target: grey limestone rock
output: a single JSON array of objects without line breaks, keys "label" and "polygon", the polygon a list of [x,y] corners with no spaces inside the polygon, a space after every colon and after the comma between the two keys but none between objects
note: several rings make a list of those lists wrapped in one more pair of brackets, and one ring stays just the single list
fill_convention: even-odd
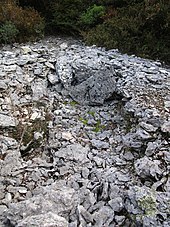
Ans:
[{"label": "grey limestone rock", "polygon": [[124,136],[123,137],[123,144],[128,147],[130,147],[136,149],[140,149],[142,147],[143,143],[138,137],[139,136],[135,133],[130,133],[132,132],[128,133]]},{"label": "grey limestone rock", "polygon": [[21,167],[21,164],[20,159],[21,155],[19,151],[17,150],[13,150],[8,152],[5,154],[5,156],[4,160],[1,160],[0,163],[0,167],[1,175],[4,176],[10,176],[12,173],[13,172],[17,170],[17,169]]},{"label": "grey limestone rock", "polygon": [[[83,48],[80,52],[78,46],[74,53],[73,51],[75,47],[73,46],[73,50],[71,49],[65,55],[61,51],[61,56],[57,60],[56,67],[56,71],[59,78],[65,89],[67,89],[70,96],[77,102],[82,104],[95,105],[103,105],[104,101],[112,97],[115,91],[116,87],[115,76],[116,74],[113,67],[112,67],[108,57],[109,56],[96,53],[92,47],[92,49],[88,48]],[[82,53],[84,52],[91,55],[88,56],[83,56]]]},{"label": "grey limestone rock", "polygon": [[95,72],[94,75],[85,80],[81,83],[77,85],[71,87],[69,93],[72,98],[79,103],[83,104],[94,105],[101,105],[108,99],[112,97],[115,91],[115,81],[112,74],[113,73],[106,69],[104,70],[100,70],[99,72]]},{"label": "grey limestone rock", "polygon": [[[69,214],[76,204],[75,203],[77,199],[77,197],[74,191],[75,190],[68,187],[67,187],[61,182],[57,183],[53,183],[52,185],[41,188],[38,190],[34,192],[34,196],[28,200],[23,201],[15,204],[15,203],[10,204],[9,208],[7,212],[7,217],[11,224],[22,226],[28,226],[29,222],[27,223],[28,219],[29,220],[31,225],[34,219],[34,217],[37,223],[36,227],[40,226],[38,224],[49,223],[49,227],[50,225],[50,216],[53,223],[55,221],[56,226],[58,225],[57,221],[61,221],[63,220],[63,226],[68,226],[67,225],[67,222],[63,217],[67,218],[68,213]],[[43,220],[43,215],[46,214],[47,220]],[[62,226],[60,222],[58,226]],[[22,220],[23,218],[24,216],[24,220]],[[21,215],[22,212],[22,217]]]},{"label": "grey limestone rock", "polygon": [[158,150],[160,145],[159,142],[155,141],[156,142],[148,142],[147,147],[145,153],[147,156],[153,156],[151,155],[155,154],[156,150]]},{"label": "grey limestone rock", "polygon": [[109,148],[109,143],[99,140],[93,139],[91,140],[92,146],[93,146],[98,149],[105,149]]},{"label": "grey limestone rock", "polygon": [[34,69],[34,75],[40,76],[42,73],[42,68],[40,66]]},{"label": "grey limestone rock", "polygon": [[152,138],[152,135],[143,129],[139,128],[136,133],[138,137],[142,140],[147,140]]},{"label": "grey limestone rock", "polygon": [[78,163],[84,163],[89,161],[87,157],[88,151],[89,151],[89,147],[88,146],[84,147],[82,145],[78,144],[71,144],[73,145],[69,145],[65,148],[62,148],[56,152],[55,153],[55,157],[58,158],[62,158],[66,161],[71,160],[69,161],[74,161]]},{"label": "grey limestone rock", "polygon": [[145,157],[144,158],[138,159],[135,163],[135,169],[138,175],[142,177],[144,177],[151,176],[156,178],[156,180],[158,176],[162,175],[162,171],[161,171],[160,166],[161,162],[158,160],[152,160],[151,158]]},{"label": "grey limestone rock", "polygon": [[8,208],[7,207],[6,205],[0,205],[0,218],[2,216],[4,212],[6,212]]},{"label": "grey limestone rock", "polygon": [[142,123],[141,121],[140,126],[146,130],[148,132],[155,132],[158,128],[153,126],[153,125],[143,122]]},{"label": "grey limestone rock", "polygon": [[49,73],[47,76],[49,82],[53,85],[54,85],[59,82],[59,79],[57,75],[54,75]]},{"label": "grey limestone rock", "polygon": [[[167,210],[169,210],[169,195],[167,194],[157,192],[154,190],[144,186],[142,187],[134,186],[129,189],[128,193],[128,197],[125,204],[127,210],[131,213],[136,216],[136,221],[144,226],[148,226],[146,227],[153,226],[166,226],[169,221],[170,221],[167,217]],[[157,215],[162,215],[163,219],[160,223],[160,221],[161,220],[157,219]],[[159,201],[163,200],[162,201],[162,202]]]},{"label": "grey limestone rock", "polygon": [[0,81],[0,92],[2,90],[6,90],[8,88],[7,84],[3,81]]},{"label": "grey limestone rock", "polygon": [[126,217],[122,215],[121,216],[115,215],[115,221],[119,224],[117,225],[122,225]]},{"label": "grey limestone rock", "polygon": [[125,203],[126,209],[131,213],[137,215],[143,214],[144,217],[146,213],[151,212],[150,215],[155,215],[157,210],[156,196],[156,192],[153,190],[151,190],[147,187],[143,187],[133,186],[135,187],[131,187],[128,191],[128,198]]},{"label": "grey limestone rock", "polygon": [[163,82],[163,78],[162,78],[161,74],[147,74],[146,78],[152,83],[159,84],[161,84]]},{"label": "grey limestone rock", "polygon": [[14,117],[3,114],[0,113],[0,127],[15,127],[16,126],[18,122],[17,121]]},{"label": "grey limestone rock", "polygon": [[17,148],[18,144],[18,142],[13,138],[5,136],[1,136],[0,134],[0,140],[1,148],[4,149],[2,150],[6,152],[8,149],[13,149]]},{"label": "grey limestone rock", "polygon": [[[85,223],[90,223],[88,222],[93,223],[93,217],[92,216],[83,206],[79,205],[78,207],[79,217],[80,222],[83,222],[83,218],[85,221]],[[83,226],[85,224],[79,224]]]},{"label": "grey limestone rock", "polygon": [[36,215],[30,216],[27,217],[17,223],[17,226],[20,227],[40,227],[38,226],[47,227],[68,227],[68,223],[65,218],[64,218],[60,216],[55,213],[50,212],[46,212],[48,213]]},{"label": "grey limestone rock", "polygon": [[21,46],[21,51],[22,49],[23,54],[29,54],[33,51],[32,50],[29,46],[25,45],[26,46]]},{"label": "grey limestone rock", "polygon": [[108,206],[104,206],[100,208],[98,212],[97,210],[93,215],[93,217],[95,221],[95,225],[93,226],[98,227],[108,226],[113,222],[114,216],[114,211]]},{"label": "grey limestone rock", "polygon": [[162,132],[169,133],[170,133],[170,121],[166,121],[166,123],[165,121],[161,127]]},{"label": "grey limestone rock", "polygon": [[39,101],[41,99],[45,98],[47,94],[47,82],[45,81],[38,80],[40,81],[34,81],[36,82],[32,84],[31,88],[33,92],[33,98],[35,101]]},{"label": "grey limestone rock", "polygon": [[133,55],[122,54],[117,50],[107,50],[94,46],[86,46],[80,41],[69,38],[49,37],[36,42],[23,45],[17,44],[0,46],[0,162],[0,226],[5,227],[13,226],[28,227],[79,227],[104,227],[127,226],[170,227],[169,213],[170,183],[169,174],[170,166],[169,131],[169,88],[170,70],[151,60],[143,59]]},{"label": "grey limestone rock", "polygon": [[115,199],[113,199],[108,202],[111,207],[113,210],[114,211],[118,212],[121,211],[122,207],[123,209],[123,201],[121,197],[115,197]]}]

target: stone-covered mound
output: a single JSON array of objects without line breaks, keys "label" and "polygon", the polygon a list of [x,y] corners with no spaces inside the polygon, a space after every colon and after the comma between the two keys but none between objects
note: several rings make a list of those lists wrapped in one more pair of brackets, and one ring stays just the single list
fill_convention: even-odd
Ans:
[{"label": "stone-covered mound", "polygon": [[88,227],[92,226],[96,227],[139,226],[170,227],[170,179],[169,175],[170,163],[170,70],[162,67],[160,63],[151,61],[133,56],[123,55],[116,50],[105,51],[101,48],[84,46],[80,41],[69,39],[49,38],[35,43],[22,45],[4,46],[0,52],[0,184],[0,226],[5,227]]}]

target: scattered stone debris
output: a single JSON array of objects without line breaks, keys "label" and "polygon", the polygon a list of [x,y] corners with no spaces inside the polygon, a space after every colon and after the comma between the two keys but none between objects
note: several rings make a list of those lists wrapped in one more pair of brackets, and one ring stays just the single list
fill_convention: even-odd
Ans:
[{"label": "scattered stone debris", "polygon": [[170,222],[170,138],[170,70],[162,67],[160,62],[156,62],[120,53],[116,50],[107,50],[95,46],[87,47],[80,41],[69,38],[48,38],[31,44],[6,46],[1,47],[0,56],[0,193],[0,226],[5,227],[13,226],[22,227],[92,227],[140,226],[157,227],[170,227]]}]

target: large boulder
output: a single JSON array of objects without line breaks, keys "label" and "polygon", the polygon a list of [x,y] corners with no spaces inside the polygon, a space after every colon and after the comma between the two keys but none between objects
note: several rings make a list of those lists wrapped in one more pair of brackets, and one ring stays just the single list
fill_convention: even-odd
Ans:
[{"label": "large boulder", "polygon": [[49,186],[41,187],[33,192],[33,197],[17,203],[13,203],[9,204],[8,211],[7,209],[6,214],[7,220],[5,221],[9,223],[13,226],[28,227],[39,226],[54,227],[52,226],[61,227],[68,227],[68,221],[66,220],[71,211],[74,210],[78,202],[76,193],[73,188],[67,187],[63,181],[59,181],[54,183]]},{"label": "large boulder", "polygon": [[78,52],[74,54],[72,50],[68,49],[67,53],[63,53],[58,57],[56,65],[56,71],[59,79],[63,87],[72,98],[77,102],[84,105],[101,105],[108,99],[112,97],[115,91],[116,86],[116,82],[115,80],[116,74],[112,65],[107,55],[101,55],[104,53],[98,53],[93,50],[90,53],[89,49],[82,49],[86,55],[82,55],[82,53],[77,51]]},{"label": "large boulder", "polygon": [[[111,71],[107,69],[107,70],[104,69],[97,72],[94,72],[94,74],[88,78],[88,76],[86,80],[86,76],[83,82],[76,84],[70,88],[69,93],[70,96],[77,102],[82,104],[97,105],[101,105],[105,102],[104,101],[112,97],[114,92],[115,92],[115,79],[111,76],[113,75]],[[75,80],[76,82],[76,77]]]}]

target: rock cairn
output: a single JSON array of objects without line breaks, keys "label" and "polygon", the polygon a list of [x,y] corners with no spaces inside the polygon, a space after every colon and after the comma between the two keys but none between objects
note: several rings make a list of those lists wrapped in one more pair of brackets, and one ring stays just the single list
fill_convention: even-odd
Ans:
[{"label": "rock cairn", "polygon": [[161,63],[119,53],[117,50],[107,50],[93,46],[89,48],[79,41],[57,38],[48,38],[39,42],[21,45],[5,46],[0,48],[0,169],[0,226],[5,227],[96,227],[140,226],[149,227],[170,227],[170,222],[170,138],[170,70],[162,67]]}]

